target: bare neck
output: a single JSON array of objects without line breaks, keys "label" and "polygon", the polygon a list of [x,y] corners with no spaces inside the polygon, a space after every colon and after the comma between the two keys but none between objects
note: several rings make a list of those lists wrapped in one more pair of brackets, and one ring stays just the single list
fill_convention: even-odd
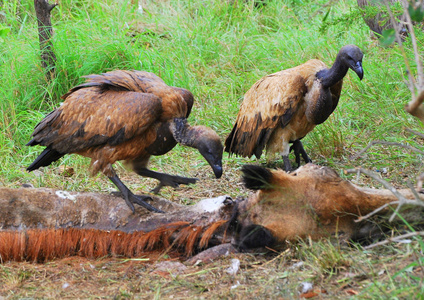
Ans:
[{"label": "bare neck", "polygon": [[330,69],[326,69],[319,71],[316,75],[317,78],[320,79],[322,84],[324,88],[328,88],[334,85],[338,82],[343,79],[346,74],[348,70],[348,67],[342,61],[340,56],[337,56],[337,57],[333,65]]}]

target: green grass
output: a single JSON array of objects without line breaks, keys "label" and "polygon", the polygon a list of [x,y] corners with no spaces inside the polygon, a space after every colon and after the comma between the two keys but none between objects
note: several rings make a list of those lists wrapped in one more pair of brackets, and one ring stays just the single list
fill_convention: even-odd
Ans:
[{"label": "green grass", "polygon": [[[40,172],[27,173],[25,169],[42,149],[25,147],[36,124],[62,101],[60,97],[70,88],[84,80],[81,76],[118,69],[136,69],[154,72],[171,85],[187,88],[195,95],[196,100],[189,122],[210,126],[224,139],[231,130],[244,94],[262,76],[300,64],[312,58],[320,59],[331,66],[339,49],[346,44],[357,44],[363,51],[365,76],[361,82],[351,70],[346,77],[339,106],[333,115],[304,139],[304,145],[314,162],[332,167],[345,177],[343,169],[359,166],[375,169],[386,167],[390,172],[382,175],[398,186],[404,185],[405,175],[414,181],[417,174],[424,171],[422,157],[398,147],[375,146],[364,156],[353,161],[350,157],[374,139],[408,143],[420,148],[423,141],[403,131],[407,127],[422,132],[422,124],[402,110],[411,97],[404,81],[406,77],[403,59],[398,44],[383,49],[364,24],[356,7],[356,1],[334,1],[325,24],[323,20],[328,11],[327,0],[303,1],[299,0],[267,1],[267,5],[257,10],[251,2],[238,1],[233,5],[224,0],[206,1],[147,1],[142,14],[128,1],[63,0],[53,11],[54,47],[57,58],[56,76],[51,83],[47,81],[40,64],[38,38],[32,0],[11,1],[3,1],[1,24],[11,29],[8,35],[0,39],[0,186],[17,187],[24,183],[31,183],[35,186],[84,191],[114,191],[113,185],[101,175],[90,178],[87,159],[75,156],[68,156]],[[394,253],[395,248],[383,247],[394,250],[387,256],[398,260],[398,265],[391,264],[384,276],[377,275],[385,265],[378,261],[378,250],[366,252],[356,249],[340,248],[324,241],[310,246],[291,249],[290,255],[284,255],[269,263],[258,257],[244,257],[246,268],[236,279],[223,278],[225,290],[214,294],[221,297],[236,297],[242,295],[297,297],[297,279],[312,280],[324,289],[349,283],[359,291],[361,297],[370,299],[390,297],[405,298],[409,295],[423,294],[422,281],[407,267],[415,263],[415,270],[423,267],[423,260],[418,258],[424,247],[417,242],[401,247],[406,253]],[[196,151],[178,146],[168,154],[151,160],[151,169],[177,174],[200,177],[201,181],[198,185],[176,189],[164,188],[161,196],[189,205],[203,198],[226,194],[234,196],[248,194],[240,184],[239,169],[247,162],[264,163],[265,157],[258,160],[224,156],[224,177],[215,181],[207,164]],[[204,285],[202,276],[195,276],[187,282],[162,280],[144,284],[153,291],[149,295],[158,297],[175,292],[177,285],[199,297],[207,290],[219,289],[219,279],[225,267],[208,272],[211,285]],[[118,165],[117,169],[130,188],[143,193],[154,187],[154,180],[143,180]],[[16,273],[0,265],[1,279],[16,288],[23,285],[25,269]],[[286,268],[299,259],[307,263],[302,272],[288,275]],[[141,295],[133,285],[119,291],[119,298]],[[339,274],[349,271],[367,275],[366,283]],[[60,172],[59,166],[73,167],[75,175],[67,178]],[[414,61],[409,39],[404,43],[409,59]],[[417,30],[419,49],[423,48],[424,32]],[[363,176],[358,184],[378,185]],[[248,267],[258,259],[265,269]],[[245,287],[230,290],[238,279]],[[342,291],[328,296],[347,296]],[[21,290],[20,295],[35,295]]]}]

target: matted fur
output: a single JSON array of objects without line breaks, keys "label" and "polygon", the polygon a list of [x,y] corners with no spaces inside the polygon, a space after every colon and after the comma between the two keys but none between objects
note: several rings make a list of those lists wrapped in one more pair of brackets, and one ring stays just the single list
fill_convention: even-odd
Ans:
[{"label": "matted fur", "polygon": [[196,249],[205,247],[217,229],[226,222],[220,221],[206,226],[200,226],[192,225],[188,222],[177,222],[165,225],[146,233],[139,231],[128,233],[117,230],[105,231],[107,230],[69,228],[63,229],[30,229],[23,231],[0,231],[0,261],[25,261],[44,262],[53,259],[76,255],[92,258],[97,258],[110,255],[114,256],[137,257],[154,252],[163,252],[170,249],[178,255],[191,255]]}]

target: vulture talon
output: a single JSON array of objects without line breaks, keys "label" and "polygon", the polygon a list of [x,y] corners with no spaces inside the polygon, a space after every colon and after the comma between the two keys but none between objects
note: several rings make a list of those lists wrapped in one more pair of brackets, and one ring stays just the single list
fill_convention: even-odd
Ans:
[{"label": "vulture talon", "polygon": [[160,192],[161,188],[165,186],[169,186],[174,188],[178,188],[181,184],[189,185],[187,184],[195,184],[198,180],[198,178],[191,178],[187,177],[175,176],[164,174],[163,174],[162,178],[161,178],[159,183],[155,188],[151,190],[151,192],[157,194]]},{"label": "vulture talon", "polygon": [[131,193],[128,198],[128,202],[126,198],[125,200],[130,207],[130,209],[132,205],[133,214],[135,211],[134,206],[131,204],[137,204],[145,208],[150,211],[158,213],[165,213],[165,212],[161,210],[154,207],[145,201],[151,201],[154,199],[149,196],[145,195],[135,195],[132,193]]},{"label": "vulture talon", "polygon": [[160,182],[157,186],[150,191],[151,193],[158,194],[163,186]]},{"label": "vulture talon", "polygon": [[290,161],[288,155],[287,156],[283,155],[282,157],[284,166],[283,167],[284,171],[288,172],[292,171],[292,169]]},{"label": "vulture talon", "polygon": [[136,195],[129,190],[127,186],[122,182],[116,174],[108,178],[112,181],[122,194],[123,197],[125,201],[134,214],[135,212],[135,208],[133,204],[137,204],[145,208],[150,211],[160,213],[164,213],[163,211],[156,208],[145,201],[149,200],[153,200],[150,196],[144,195]]},{"label": "vulture talon", "polygon": [[233,128],[225,141],[225,151],[229,153],[247,157],[255,156],[259,159],[266,147],[268,154],[283,153],[284,171],[291,171],[291,166],[288,158],[291,142],[296,158],[296,163],[300,166],[300,154],[306,163],[311,162],[299,140],[304,137],[318,125],[326,121],[336,108],[341,94],[343,80],[349,69],[353,70],[361,81],[364,74],[362,64],[363,54],[359,47],[352,45],[346,45],[340,49],[332,67],[328,68],[322,61],[315,59],[310,60],[301,65],[266,76],[259,80],[246,92]]},{"label": "vulture talon", "polygon": [[223,148],[220,138],[214,130],[204,126],[190,126],[187,121],[193,105],[194,95],[186,89],[170,86],[152,72],[116,70],[102,74],[86,76],[86,82],[72,88],[62,97],[63,101],[62,105],[50,113],[37,125],[27,146],[40,145],[46,147],[43,151],[26,170],[32,171],[56,161],[67,154],[75,153],[90,158],[92,175],[101,172],[112,180],[121,192],[128,206],[135,212],[133,202],[151,211],[162,212],[145,202],[149,196],[135,196],[125,186],[114,173],[112,166],[116,161],[124,160],[137,173],[143,176],[159,179],[160,183],[153,191],[159,192],[162,186],[167,185],[175,187],[181,184],[195,183],[197,179],[172,176],[148,170],[147,166],[151,155],[164,155],[179,144],[197,149],[211,167],[217,179],[222,176],[222,156]]},{"label": "vulture talon", "polygon": [[310,163],[312,163],[312,161],[307,154],[303,147],[303,145],[300,140],[297,140],[293,142],[292,146],[290,146],[290,151],[294,151],[296,162],[298,166],[296,167],[300,167],[300,157],[301,155],[303,159],[305,163],[305,164]]}]

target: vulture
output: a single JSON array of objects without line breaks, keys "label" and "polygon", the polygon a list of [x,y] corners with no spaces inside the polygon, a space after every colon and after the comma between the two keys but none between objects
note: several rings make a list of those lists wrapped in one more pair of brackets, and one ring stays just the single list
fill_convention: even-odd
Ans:
[{"label": "vulture", "polygon": [[259,159],[266,145],[268,155],[278,154],[282,155],[285,172],[291,170],[291,165],[288,157],[290,150],[294,150],[298,167],[300,163],[300,154],[307,163],[311,161],[306,153],[300,140],[317,125],[323,123],[335,109],[338,103],[342,87],[342,81],[349,68],[353,70],[362,81],[363,75],[362,60],[363,54],[359,47],[352,45],[346,45],[340,50],[332,67],[328,68],[322,61],[315,59],[310,60],[299,66],[281,71],[264,77],[258,81],[249,89],[245,95],[233,128],[225,142],[225,151],[229,153],[247,157],[254,155]]},{"label": "vulture", "polygon": [[142,71],[117,70],[97,75],[85,76],[87,81],[71,89],[61,98],[65,101],[56,109],[50,113],[37,125],[27,146],[41,145],[47,147],[26,170],[31,171],[50,164],[67,154],[74,153],[91,158],[91,171],[93,175],[100,172],[107,176],[118,188],[130,209],[135,212],[134,203],[154,212],[163,212],[145,201],[152,199],[147,195],[134,195],[118,177],[112,166],[117,161],[123,161],[139,175],[156,179],[160,182],[152,191],[158,193],[163,186],[176,187],[180,184],[196,183],[197,179],[170,175],[149,170],[147,166],[151,155],[163,155],[172,149],[177,143],[198,149],[212,169],[217,179],[222,176],[222,159],[223,147],[219,137],[212,129],[202,126],[190,126],[187,122],[194,100],[192,93],[185,89],[166,85],[164,81],[153,73]]},{"label": "vulture", "polygon": [[[406,9],[408,8],[408,1],[406,0],[357,0],[357,4],[362,10],[363,18],[368,27],[374,32],[378,34],[378,35],[382,35],[384,30],[387,30],[393,28],[393,24],[390,19],[389,15],[386,8],[386,2],[391,6],[398,3]],[[396,22],[397,29],[403,38],[407,35],[407,27],[406,25],[407,17],[405,13],[394,17],[401,22]],[[369,10],[370,11],[368,14],[366,13],[368,8],[374,8]],[[379,13],[375,13],[376,10]]]}]

